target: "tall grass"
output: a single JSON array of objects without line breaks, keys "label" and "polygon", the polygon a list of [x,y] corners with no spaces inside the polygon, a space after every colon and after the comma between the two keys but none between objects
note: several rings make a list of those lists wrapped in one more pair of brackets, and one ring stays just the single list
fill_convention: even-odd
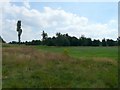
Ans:
[{"label": "tall grass", "polygon": [[115,60],[110,59],[106,58],[96,58],[94,57],[89,59],[83,58],[73,58],[68,55],[68,51],[66,51],[61,54],[59,53],[48,52],[44,52],[41,50],[37,50],[36,48],[23,46],[16,46],[12,47],[3,47],[3,65],[2,63],[3,70],[2,72],[3,88],[16,88],[14,87],[21,88],[26,88],[24,87],[33,88],[46,88],[44,87],[52,88],[56,88],[54,87],[61,88],[113,88],[118,87],[117,80],[117,61]]}]

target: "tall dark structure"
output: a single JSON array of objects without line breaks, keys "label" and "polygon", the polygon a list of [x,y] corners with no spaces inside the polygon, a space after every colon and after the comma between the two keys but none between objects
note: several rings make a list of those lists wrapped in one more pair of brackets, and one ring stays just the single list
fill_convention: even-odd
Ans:
[{"label": "tall dark structure", "polygon": [[19,45],[21,41],[20,39],[22,39],[20,37],[22,33],[21,24],[21,20],[18,20],[17,25],[18,38]]}]

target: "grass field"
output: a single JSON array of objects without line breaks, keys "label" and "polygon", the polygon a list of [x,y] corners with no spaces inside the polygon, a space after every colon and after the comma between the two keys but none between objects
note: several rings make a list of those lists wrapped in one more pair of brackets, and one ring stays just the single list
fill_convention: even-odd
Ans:
[{"label": "grass field", "polygon": [[38,46],[28,46],[8,45],[3,45],[3,49],[2,54],[3,58],[2,62],[2,77],[3,83],[2,81],[3,88],[46,88],[44,87],[53,88],[113,88],[118,87],[118,79],[117,54],[118,50],[117,47],[58,47]]},{"label": "grass field", "polygon": [[69,56],[77,58],[85,58],[100,57],[109,58],[113,59],[118,60],[118,47],[51,47],[43,46],[39,47],[39,46],[36,48],[47,52],[63,53],[65,52],[69,54]]}]

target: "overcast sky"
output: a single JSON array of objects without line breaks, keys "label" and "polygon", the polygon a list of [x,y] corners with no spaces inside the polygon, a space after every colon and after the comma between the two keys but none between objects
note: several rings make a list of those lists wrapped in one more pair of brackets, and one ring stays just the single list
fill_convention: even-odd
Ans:
[{"label": "overcast sky", "polygon": [[37,40],[41,39],[41,34],[43,30],[48,33],[48,36],[52,37],[53,35],[54,37],[57,32],[61,32],[63,34],[67,33],[72,36],[75,36],[79,38],[81,35],[85,35],[86,37],[90,37],[93,39],[100,39],[107,38],[116,40],[116,39],[118,36],[118,3],[116,2],[28,2],[28,0],[24,0],[24,2],[10,2],[9,0],[5,3],[0,3],[2,5],[0,5],[2,9],[1,12],[2,12],[2,16],[0,18],[2,21],[0,24],[2,28],[2,33],[0,33],[4,40],[8,42],[13,41],[17,41],[17,37],[16,24],[18,20],[21,20],[22,22],[22,29],[23,31],[21,37],[23,42],[24,41],[28,40],[29,41],[34,39],[34,40],[38,39]]}]

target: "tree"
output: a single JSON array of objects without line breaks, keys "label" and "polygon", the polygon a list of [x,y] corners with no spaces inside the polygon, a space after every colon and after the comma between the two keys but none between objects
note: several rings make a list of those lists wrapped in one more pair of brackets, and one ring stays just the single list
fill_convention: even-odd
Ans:
[{"label": "tree", "polygon": [[86,45],[88,46],[92,46],[92,42],[91,38],[86,38]]},{"label": "tree", "polygon": [[81,44],[81,46],[87,46],[87,39],[83,34],[80,38]]},{"label": "tree", "polygon": [[10,42],[8,43],[10,44],[18,44],[18,42],[14,41]]},{"label": "tree", "polygon": [[60,33],[56,33],[56,37],[55,42],[56,42],[56,46],[69,46],[70,45],[70,41],[69,40],[64,33],[63,35]]},{"label": "tree", "polygon": [[100,42],[101,41],[97,40],[94,39],[92,43],[92,46],[100,46]]},{"label": "tree", "polygon": [[115,41],[114,41],[111,39],[107,39],[106,44],[107,42],[107,46],[115,46]]},{"label": "tree", "polygon": [[71,46],[78,46],[79,44],[79,40],[75,37],[71,37],[71,43],[70,41]]},{"label": "tree", "polygon": [[28,41],[24,42],[24,44],[29,45],[41,45],[41,41],[39,40],[34,40],[27,42]]},{"label": "tree", "polygon": [[44,42],[45,38],[46,40],[48,36],[47,33],[46,34],[43,30],[42,35],[42,39]]},{"label": "tree", "polygon": [[107,44],[105,39],[106,38],[102,39],[102,46],[107,46]]},{"label": "tree", "polygon": [[49,38],[46,39],[46,45],[49,46],[54,46],[54,40],[53,39],[49,37]]},{"label": "tree", "polygon": [[46,40],[48,36],[47,33],[46,34],[43,30],[42,35],[42,44],[45,45],[46,44]]},{"label": "tree", "polygon": [[21,20],[18,20],[17,25],[18,38],[19,45],[21,42],[21,38],[20,37],[22,33],[21,24]]}]

